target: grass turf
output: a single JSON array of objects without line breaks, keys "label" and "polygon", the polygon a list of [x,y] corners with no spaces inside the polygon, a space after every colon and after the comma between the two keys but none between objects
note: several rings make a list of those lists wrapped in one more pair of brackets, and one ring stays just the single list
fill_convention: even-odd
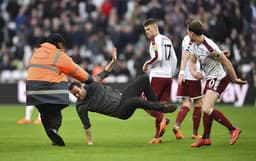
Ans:
[{"label": "grass turf", "polygon": [[[166,117],[170,118],[171,122],[167,129],[166,133],[162,139],[163,143],[155,145],[148,144],[154,133],[154,119],[141,110],[137,110],[133,117],[126,121],[116,119],[94,113],[90,113],[94,141],[94,145],[90,146],[87,145],[83,128],[73,106],[66,108],[63,112],[63,122],[59,132],[65,141],[67,147],[61,147],[51,146],[49,141],[41,125],[17,125],[16,120],[24,116],[24,105],[0,105],[0,161],[55,161],[59,160],[64,161],[77,161],[81,160],[92,161],[141,161],[145,160],[150,161],[165,161],[169,160],[180,161],[204,161],[202,160],[213,161],[219,160],[228,161],[233,161],[256,160],[255,145],[256,145],[255,136],[256,108],[252,107],[234,108],[230,106],[219,106],[219,108],[234,124],[242,129],[242,133],[238,142],[234,146],[229,145],[229,134],[226,128],[215,122],[214,122],[211,136],[213,144],[209,147],[191,148],[188,146],[195,141],[190,139],[192,130],[191,111],[182,124],[182,131],[186,140],[175,140],[172,129],[176,115],[178,111],[172,114],[167,114]],[[34,110],[33,118],[37,118],[37,114]],[[202,123],[199,131],[202,132]]]}]

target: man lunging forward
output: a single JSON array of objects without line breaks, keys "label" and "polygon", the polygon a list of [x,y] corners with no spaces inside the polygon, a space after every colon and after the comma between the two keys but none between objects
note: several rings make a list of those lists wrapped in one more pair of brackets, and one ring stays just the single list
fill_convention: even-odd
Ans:
[{"label": "man lunging forward", "polygon": [[[177,107],[176,105],[172,105],[167,103],[163,104],[158,103],[158,102],[151,86],[147,75],[142,75],[137,79],[129,84],[124,90],[120,90],[104,85],[100,83],[85,84],[84,86],[79,82],[73,82],[70,86],[70,91],[73,95],[77,97],[77,101],[76,108],[78,114],[83,124],[87,138],[88,144],[93,144],[92,136],[90,129],[91,125],[90,120],[88,114],[89,111],[103,114],[112,117],[114,117],[125,120],[131,117],[135,111],[135,110],[139,108],[171,113],[175,111]],[[112,51],[112,61],[106,66],[104,71],[97,76],[101,80],[108,76],[108,74],[112,69],[116,61],[116,53],[115,48],[113,53]],[[147,98],[147,100],[142,99],[141,95],[143,92]]]}]

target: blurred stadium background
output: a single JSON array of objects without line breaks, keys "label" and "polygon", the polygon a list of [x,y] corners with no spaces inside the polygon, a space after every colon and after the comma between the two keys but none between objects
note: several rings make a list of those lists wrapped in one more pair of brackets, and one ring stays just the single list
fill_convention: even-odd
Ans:
[{"label": "blurred stadium background", "polygon": [[[205,25],[206,34],[213,39],[220,45],[222,49],[227,49],[231,51],[231,60],[239,76],[248,80],[249,84],[244,86],[230,84],[220,100],[223,103],[228,103],[240,107],[246,104],[255,105],[256,85],[256,69],[255,65],[256,61],[256,0],[178,0],[72,0],[0,0],[0,92],[5,93],[0,95],[0,103],[25,103],[25,97],[24,79],[26,78],[26,70],[29,60],[34,48],[52,32],[56,32],[60,33],[65,37],[67,52],[73,59],[77,63],[89,72],[93,73],[106,64],[111,57],[110,52],[113,46],[118,47],[118,55],[119,59],[117,65],[112,74],[107,80],[107,82],[118,87],[139,75],[142,74],[142,65],[148,57],[148,47],[149,43],[144,34],[142,23],[147,17],[153,17],[160,20],[160,31],[172,40],[178,59],[178,64],[180,64],[181,54],[181,42],[183,37],[186,33],[186,26],[188,22],[194,18],[200,18]],[[172,97],[172,101],[177,101],[175,97],[176,93],[176,83],[174,83]]]}]

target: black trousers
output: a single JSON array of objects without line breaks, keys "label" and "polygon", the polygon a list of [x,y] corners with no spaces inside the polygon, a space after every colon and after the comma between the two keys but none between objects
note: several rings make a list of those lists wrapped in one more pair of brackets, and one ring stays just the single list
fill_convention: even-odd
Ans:
[{"label": "black trousers", "polygon": [[46,132],[47,132],[47,130],[53,129],[57,131],[60,127],[61,126],[62,118],[61,110],[64,108],[68,106],[69,105],[57,104],[39,104],[41,105],[36,105],[36,107],[39,111],[41,116],[42,123]]},{"label": "black trousers", "polygon": [[[139,108],[154,110],[162,111],[164,107],[162,104],[158,103],[157,99],[152,88],[150,83],[149,78],[147,75],[142,75],[130,84],[127,87],[122,93],[123,94],[122,97],[120,105],[120,112],[121,110],[120,117],[122,119],[127,119],[132,116],[136,109]],[[141,98],[141,95],[144,91],[145,97],[146,95],[147,100]]]}]

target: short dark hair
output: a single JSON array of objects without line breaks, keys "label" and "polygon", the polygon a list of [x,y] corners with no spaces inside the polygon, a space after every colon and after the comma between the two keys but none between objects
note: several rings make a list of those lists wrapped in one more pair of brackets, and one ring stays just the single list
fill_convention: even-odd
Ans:
[{"label": "short dark hair", "polygon": [[144,27],[150,25],[154,24],[158,24],[158,20],[154,18],[150,18],[146,20],[145,20],[143,24]]},{"label": "short dark hair", "polygon": [[194,20],[188,24],[188,30],[196,34],[197,35],[202,35],[204,30],[203,31],[203,26],[200,20]]},{"label": "short dark hair", "polygon": [[59,48],[58,43],[60,43],[64,44],[65,42],[65,40],[61,34],[57,33],[52,33],[48,38],[46,41],[47,42],[51,42],[49,43],[53,44],[58,48]]},{"label": "short dark hair", "polygon": [[70,90],[75,86],[76,86],[80,88],[82,88],[82,83],[78,81],[76,81],[72,82],[69,86],[69,90]]}]

